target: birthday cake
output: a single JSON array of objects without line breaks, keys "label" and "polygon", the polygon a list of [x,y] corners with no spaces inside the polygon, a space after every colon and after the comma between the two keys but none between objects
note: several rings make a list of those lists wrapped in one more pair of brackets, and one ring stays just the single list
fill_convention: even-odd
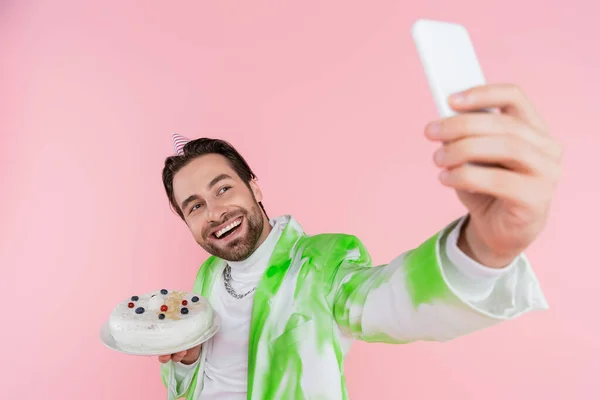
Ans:
[{"label": "birthday cake", "polygon": [[182,291],[170,291],[163,289],[158,291],[133,296],[119,303],[112,312],[109,319],[109,329],[116,344],[124,350],[138,352],[159,351],[163,349],[179,348],[194,341],[201,337],[211,328],[213,321],[213,309],[205,298],[194,294]]}]

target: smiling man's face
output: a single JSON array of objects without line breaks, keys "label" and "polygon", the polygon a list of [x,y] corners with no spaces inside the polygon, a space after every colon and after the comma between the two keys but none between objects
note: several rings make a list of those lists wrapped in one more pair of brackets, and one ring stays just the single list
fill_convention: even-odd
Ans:
[{"label": "smiling man's face", "polygon": [[183,214],[184,219],[197,243],[210,254],[229,261],[240,261],[249,257],[267,237],[271,227],[258,202],[262,201],[262,194],[255,182],[250,182],[250,187],[243,182],[232,168],[226,158],[218,154],[206,154],[195,159],[176,173],[173,180],[173,188],[175,199]]}]

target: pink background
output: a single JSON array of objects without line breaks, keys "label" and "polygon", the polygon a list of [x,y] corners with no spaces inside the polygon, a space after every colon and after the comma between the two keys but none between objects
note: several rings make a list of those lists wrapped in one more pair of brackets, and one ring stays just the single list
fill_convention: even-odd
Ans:
[{"label": "pink background", "polygon": [[190,289],[197,268],[205,256],[180,220],[169,209],[160,178],[163,159],[171,153],[170,133],[226,138],[239,148],[259,176],[269,214],[293,213],[310,234],[330,231],[357,234],[371,250],[375,263],[382,263],[423,241],[464,211],[452,191],[439,185],[432,156],[435,146],[423,138],[422,129],[436,114],[411,38],[410,25],[419,16],[463,22],[471,32],[488,80],[521,83],[566,147],[564,174],[547,230],[528,251],[552,308],[443,345],[428,343],[400,346],[356,343],[346,362],[351,399],[596,399],[600,390],[597,292],[599,275],[596,257],[600,194],[597,163],[600,135],[597,121],[600,65],[598,11],[590,0],[559,1],[340,1],[113,1],[43,1],[7,0],[0,2],[1,174],[0,220],[2,399],[164,399],[155,358],[125,356],[103,347],[97,333],[115,303],[130,294],[164,287]]}]

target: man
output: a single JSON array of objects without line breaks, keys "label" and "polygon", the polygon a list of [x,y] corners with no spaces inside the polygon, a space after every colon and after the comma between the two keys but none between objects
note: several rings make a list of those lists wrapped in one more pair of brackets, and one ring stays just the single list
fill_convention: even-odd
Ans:
[{"label": "man", "polygon": [[167,158],[162,177],[171,205],[187,225],[198,244],[211,254],[198,271],[193,291],[207,298],[223,321],[219,332],[203,345],[175,354],[161,356],[161,375],[171,399],[348,399],[342,363],[353,339],[371,342],[404,343],[420,340],[445,341],[548,306],[524,252],[544,227],[560,171],[561,149],[521,89],[512,85],[485,85],[451,97],[452,108],[464,112],[496,107],[500,113],[465,113],[430,123],[424,131],[427,138],[442,143],[435,156],[442,184],[454,188],[468,212],[416,248],[402,253],[388,264],[373,267],[368,252],[356,237],[339,234],[306,235],[291,215],[269,219],[262,203],[263,197],[252,170],[234,148],[220,140],[200,139],[184,144],[177,138],[178,155]]}]

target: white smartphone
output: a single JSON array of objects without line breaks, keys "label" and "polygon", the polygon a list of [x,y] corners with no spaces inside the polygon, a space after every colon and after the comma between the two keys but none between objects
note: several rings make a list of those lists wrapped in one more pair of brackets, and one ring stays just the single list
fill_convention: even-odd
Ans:
[{"label": "white smartphone", "polygon": [[448,97],[453,94],[486,83],[484,76],[468,31],[464,26],[456,23],[423,19],[419,19],[412,26],[412,36],[440,117],[448,117],[458,114],[448,105]]}]

